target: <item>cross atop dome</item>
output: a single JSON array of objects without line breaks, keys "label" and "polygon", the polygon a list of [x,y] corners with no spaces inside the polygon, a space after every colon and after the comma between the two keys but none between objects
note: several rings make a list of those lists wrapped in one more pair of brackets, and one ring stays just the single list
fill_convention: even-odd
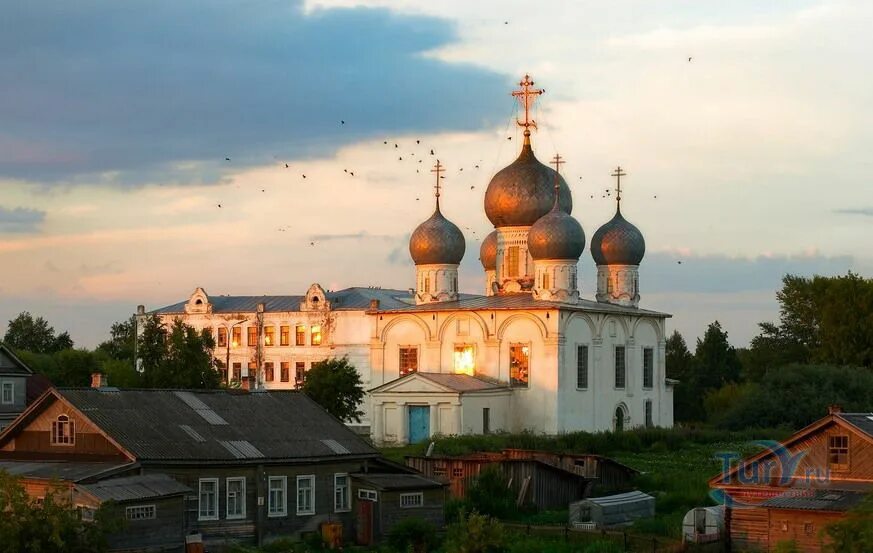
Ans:
[{"label": "cross atop dome", "polygon": [[524,134],[526,138],[530,136],[530,127],[537,128],[536,122],[530,117],[530,109],[533,105],[537,97],[546,91],[543,89],[537,89],[533,88],[534,82],[527,73],[519,83],[520,89],[516,90],[511,93],[513,97],[517,98],[524,109],[524,121],[517,119],[517,124],[525,129]]},{"label": "cross atop dome", "polygon": [[434,186],[435,190],[435,197],[438,199],[440,196],[440,191],[441,185],[440,185],[441,173],[445,171],[444,167],[438,159],[431,172],[436,175],[436,181]]},{"label": "cross atop dome", "polygon": [[627,175],[619,165],[611,175],[611,176],[616,177],[616,199],[617,205],[620,209],[621,193],[621,177],[625,176]]}]

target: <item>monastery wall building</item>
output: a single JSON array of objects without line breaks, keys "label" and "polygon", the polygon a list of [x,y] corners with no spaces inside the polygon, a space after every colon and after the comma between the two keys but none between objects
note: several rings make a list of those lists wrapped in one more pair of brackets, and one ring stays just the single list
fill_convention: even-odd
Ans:
[{"label": "monastery wall building", "polygon": [[[368,287],[326,292],[316,283],[302,296],[209,296],[199,287],[186,301],[154,311],[167,323],[178,317],[198,329],[209,328],[216,337],[216,358],[223,364],[223,378],[257,388],[287,388],[297,386],[313,362],[346,354],[359,371],[368,393],[363,424],[377,444],[421,442],[433,435],[531,431],[551,434],[581,430],[593,431],[673,424],[673,388],[665,373],[666,314],[640,308],[639,266],[645,254],[644,236],[621,213],[621,168],[617,169],[616,215],[594,233],[589,248],[598,273],[595,300],[583,299],[578,288],[580,264],[587,240],[581,224],[572,216],[572,194],[564,178],[533,155],[528,109],[538,92],[527,76],[515,94],[525,107],[524,141],[519,158],[493,176],[485,194],[484,211],[496,229],[480,245],[484,294],[463,294],[458,291],[458,267],[467,250],[463,232],[442,214],[439,202],[441,165],[437,161],[435,210],[411,235],[409,249],[415,265],[415,288],[404,291]],[[140,320],[148,314],[142,306],[137,313]]]}]

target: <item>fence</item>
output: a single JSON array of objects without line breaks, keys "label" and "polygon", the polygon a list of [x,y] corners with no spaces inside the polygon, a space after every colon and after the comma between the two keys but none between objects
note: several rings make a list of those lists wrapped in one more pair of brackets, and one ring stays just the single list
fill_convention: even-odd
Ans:
[{"label": "fence", "polygon": [[556,537],[562,537],[566,540],[581,543],[590,543],[598,541],[609,541],[622,547],[626,553],[676,553],[689,551],[713,553],[725,550],[723,544],[710,544],[705,548],[698,546],[690,546],[673,539],[661,537],[644,536],[623,531],[596,529],[592,530],[570,526],[546,526],[511,523],[502,523],[507,530],[513,530],[528,535],[536,535]]}]

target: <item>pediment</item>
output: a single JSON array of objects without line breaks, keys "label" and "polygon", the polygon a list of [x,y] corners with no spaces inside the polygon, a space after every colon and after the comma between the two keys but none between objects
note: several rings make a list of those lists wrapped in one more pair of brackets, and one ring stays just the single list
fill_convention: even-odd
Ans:
[{"label": "pediment", "polygon": [[450,388],[436,383],[418,374],[413,373],[382,385],[370,391],[371,394],[392,393],[459,393],[455,390]]}]

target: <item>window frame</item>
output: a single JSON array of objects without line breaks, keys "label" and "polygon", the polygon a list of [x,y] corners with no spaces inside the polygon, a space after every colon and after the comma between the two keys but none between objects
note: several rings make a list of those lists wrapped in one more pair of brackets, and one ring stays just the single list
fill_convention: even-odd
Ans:
[{"label": "window frame", "polygon": [[228,339],[229,339],[227,327],[223,326],[219,326],[217,330],[216,347],[226,348],[228,345]]},{"label": "window frame", "polygon": [[296,361],[295,364],[295,381],[295,388],[301,388],[305,382],[306,368],[304,361]]},{"label": "window frame", "polygon": [[[419,349],[417,345],[402,345],[398,347],[398,366],[399,376],[403,376],[417,372],[419,369]],[[411,369],[404,372],[404,352],[409,350],[414,350],[414,368]]]},{"label": "window frame", "polygon": [[[338,513],[351,511],[351,481],[348,473],[334,473],[334,512]],[[342,490],[344,490],[343,496],[344,500],[343,504],[339,506],[338,497],[338,493]],[[337,484],[339,478],[345,478],[345,484],[342,488]]]},{"label": "window frame", "polygon": [[[625,345],[615,345],[613,349],[614,373],[614,388],[617,390],[625,390],[627,387],[627,351]],[[619,373],[619,365],[618,361],[619,357],[619,350],[621,350],[621,373]],[[621,385],[619,385],[619,374],[621,374]]]},{"label": "window frame", "polygon": [[[315,514],[315,475],[310,474],[308,475],[300,475],[296,476],[296,499],[296,515],[301,516],[309,516]],[[307,509],[302,509],[300,498],[301,490],[306,490],[306,488],[301,488],[300,484],[304,481],[309,481],[311,484],[309,488],[309,500],[310,504]]]},{"label": "window frame", "polygon": [[[225,480],[225,509],[226,519],[229,520],[246,519],[246,477],[227,477]],[[240,496],[238,500],[241,507],[241,513],[230,513],[230,486],[231,482],[241,482]]]},{"label": "window frame", "polygon": [[472,352],[472,359],[473,361],[472,372],[474,376],[476,373],[477,348],[475,343],[463,342],[453,344],[452,357],[452,367],[455,374],[469,374],[466,372],[458,373],[458,368],[456,355],[459,349],[463,350],[470,348]]},{"label": "window frame", "polygon": [[295,346],[306,346],[306,324],[296,324],[295,327]]},{"label": "window frame", "polygon": [[258,327],[255,325],[251,325],[247,327],[247,336],[246,345],[249,347],[254,347],[258,345]]},{"label": "window frame", "polygon": [[[7,405],[13,405],[15,402],[15,382],[11,380],[7,380],[0,383],[0,404]],[[5,397],[7,389],[9,390],[9,400],[7,401]]]},{"label": "window frame", "polygon": [[273,382],[275,376],[274,371],[275,373],[275,363],[271,361],[264,361],[264,378],[265,382]]},{"label": "window frame", "polygon": [[[288,506],[287,485],[287,476],[283,475],[275,475],[273,476],[268,476],[267,497],[267,514],[268,518],[272,518],[287,517],[288,513],[287,504]],[[272,495],[273,491],[281,491],[282,498],[281,511],[277,510],[273,510],[273,506]],[[281,488],[274,490],[271,486],[273,482],[281,482]]]},{"label": "window frame", "polygon": [[[125,520],[135,522],[139,521],[152,520],[156,519],[156,504],[146,504],[144,505],[133,505],[125,507]],[[138,516],[135,518],[130,517],[132,512],[137,512],[137,510],[145,510],[146,514],[150,513],[150,516]]]},{"label": "window frame", "polygon": [[[420,508],[424,506],[424,492],[409,492],[407,493],[401,493],[399,497],[399,507],[402,509]],[[418,499],[413,503],[408,503],[404,504],[405,498],[406,500],[413,499]]]},{"label": "window frame", "polygon": [[280,364],[280,382],[290,382],[290,361],[281,361]]},{"label": "window frame", "polygon": [[[508,355],[509,363],[509,380],[510,388],[517,389],[530,389],[531,373],[531,342],[511,342],[509,345]],[[522,383],[517,383],[515,378],[513,376],[513,360],[514,362],[513,351],[514,348],[522,348],[522,352],[527,347],[526,360],[526,378]]]},{"label": "window frame", "polygon": [[280,343],[279,342],[280,347],[285,347],[290,346],[290,329],[291,329],[290,325],[280,325],[279,339]]},{"label": "window frame", "polygon": [[646,428],[654,428],[653,415],[653,402],[651,398],[647,398],[644,402],[644,423]]},{"label": "window frame", "polygon": [[[642,389],[654,389],[654,348],[650,347],[642,347]],[[650,361],[650,365],[647,370],[646,363],[647,353]]]},{"label": "window frame", "polygon": [[519,263],[521,253],[519,246],[515,245],[516,246],[508,246],[506,252],[506,272],[508,277],[512,278],[516,278],[520,276]]},{"label": "window frame", "polygon": [[[198,521],[214,521],[220,519],[219,510],[219,495],[220,491],[219,478],[213,477],[209,478],[198,478]],[[203,483],[209,483],[214,484],[215,487],[213,492],[214,496],[214,515],[204,515],[203,506]]]},{"label": "window frame", "polygon": [[[52,421],[50,435],[50,445],[54,446],[71,447],[75,447],[75,423],[74,419],[65,413],[61,413]],[[62,438],[60,430],[66,429]],[[64,420],[60,420],[63,416]]]},{"label": "window frame", "polygon": [[[848,434],[833,434],[828,436],[828,468],[835,472],[845,472],[850,470],[851,463],[850,450],[850,438]],[[846,458],[844,463],[838,463],[834,462],[834,455],[842,455]],[[845,440],[845,446],[838,445],[836,446],[833,444],[835,439]]]},{"label": "window frame", "polygon": [[[587,343],[583,344],[576,344],[576,390],[588,390],[590,385],[589,379],[590,357],[590,346]],[[580,366],[580,362],[583,358],[580,354],[580,350],[584,348],[584,368]],[[584,382],[580,377],[584,373]]]},{"label": "window frame", "polygon": [[319,325],[310,325],[310,345],[315,346],[321,346],[323,341],[323,332],[322,325],[318,324]]},{"label": "window frame", "polygon": [[275,338],[276,334],[275,329],[275,325],[264,325],[264,347],[272,347],[276,346],[276,342]]},{"label": "window frame", "polygon": [[236,348],[242,346],[242,328],[240,325],[232,326],[231,339],[231,347]]},{"label": "window frame", "polygon": [[232,362],[231,382],[241,382],[242,378],[242,362]]}]

